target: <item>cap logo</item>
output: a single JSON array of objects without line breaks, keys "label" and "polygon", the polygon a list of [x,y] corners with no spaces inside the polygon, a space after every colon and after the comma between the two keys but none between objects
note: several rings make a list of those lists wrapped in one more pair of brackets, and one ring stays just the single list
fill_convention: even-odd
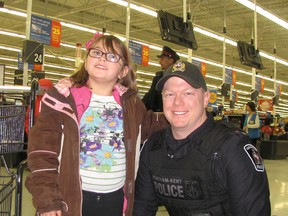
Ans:
[{"label": "cap logo", "polygon": [[179,61],[177,62],[173,65],[172,72],[178,71],[183,72],[184,72],[186,67],[185,63],[181,62],[183,61]]}]

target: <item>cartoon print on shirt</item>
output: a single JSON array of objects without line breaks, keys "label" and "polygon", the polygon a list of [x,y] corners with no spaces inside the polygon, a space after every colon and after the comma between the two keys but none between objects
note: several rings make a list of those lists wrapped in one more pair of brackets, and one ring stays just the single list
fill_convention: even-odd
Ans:
[{"label": "cartoon print on shirt", "polygon": [[106,121],[109,120],[114,119],[117,114],[118,116],[119,110],[119,109],[114,106],[106,107],[104,104],[104,109],[102,113],[98,113],[100,114],[100,118]]}]

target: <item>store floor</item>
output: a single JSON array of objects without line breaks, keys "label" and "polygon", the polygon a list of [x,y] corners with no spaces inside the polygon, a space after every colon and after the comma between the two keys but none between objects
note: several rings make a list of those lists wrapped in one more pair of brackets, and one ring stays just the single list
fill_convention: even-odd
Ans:
[{"label": "store floor", "polygon": [[[264,160],[268,176],[270,187],[270,191],[271,195],[270,198],[271,200],[272,216],[288,216],[288,177],[287,173],[288,167],[288,159],[285,160]],[[31,196],[27,191],[25,187],[24,188],[22,199],[22,216],[34,216],[34,209],[32,205]],[[157,216],[169,216],[162,206],[158,211]],[[28,172],[28,171],[24,173],[24,180]],[[254,183],[257,184],[257,182]]]}]

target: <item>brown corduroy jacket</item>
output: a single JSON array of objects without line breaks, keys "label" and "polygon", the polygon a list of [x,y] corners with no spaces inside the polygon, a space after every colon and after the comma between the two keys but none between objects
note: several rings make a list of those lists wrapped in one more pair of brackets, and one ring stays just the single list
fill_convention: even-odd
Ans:
[{"label": "brown corduroy jacket", "polygon": [[[29,134],[28,149],[28,166],[31,172],[27,178],[25,184],[33,198],[33,203],[38,213],[48,212],[54,210],[62,210],[64,216],[82,216],[82,198],[81,181],[79,173],[80,143],[79,128],[77,106],[82,106],[84,112],[90,100],[91,94],[90,90],[84,88],[84,91],[87,95],[82,92],[80,105],[76,96],[70,93],[67,97],[60,93],[54,86],[43,98],[42,102],[41,111],[37,119],[36,123],[31,129]],[[139,152],[140,145],[152,132],[166,127],[168,123],[163,115],[160,116],[147,110],[135,91],[129,89],[120,98],[123,111],[124,140],[126,151],[126,171],[125,194],[128,204],[125,216],[132,216],[133,205],[134,201],[134,182],[138,168]]]}]

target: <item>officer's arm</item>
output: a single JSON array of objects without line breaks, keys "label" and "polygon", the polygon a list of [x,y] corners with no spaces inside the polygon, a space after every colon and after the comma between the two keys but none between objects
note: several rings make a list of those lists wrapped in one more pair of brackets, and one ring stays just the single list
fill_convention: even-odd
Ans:
[{"label": "officer's arm", "polygon": [[233,137],[227,140],[228,144],[224,154],[224,160],[227,177],[227,183],[229,196],[231,205],[232,215],[237,216],[243,215],[250,216],[270,216],[271,213],[269,195],[269,189],[267,177],[264,165],[260,155],[254,147],[249,143],[248,138],[241,136]]},{"label": "officer's arm", "polygon": [[154,190],[153,184],[149,170],[149,154],[147,144],[145,144],[141,153],[139,167],[136,180],[135,191],[135,198],[134,205],[133,216],[155,216],[158,209],[158,205],[157,198],[156,194]]}]

